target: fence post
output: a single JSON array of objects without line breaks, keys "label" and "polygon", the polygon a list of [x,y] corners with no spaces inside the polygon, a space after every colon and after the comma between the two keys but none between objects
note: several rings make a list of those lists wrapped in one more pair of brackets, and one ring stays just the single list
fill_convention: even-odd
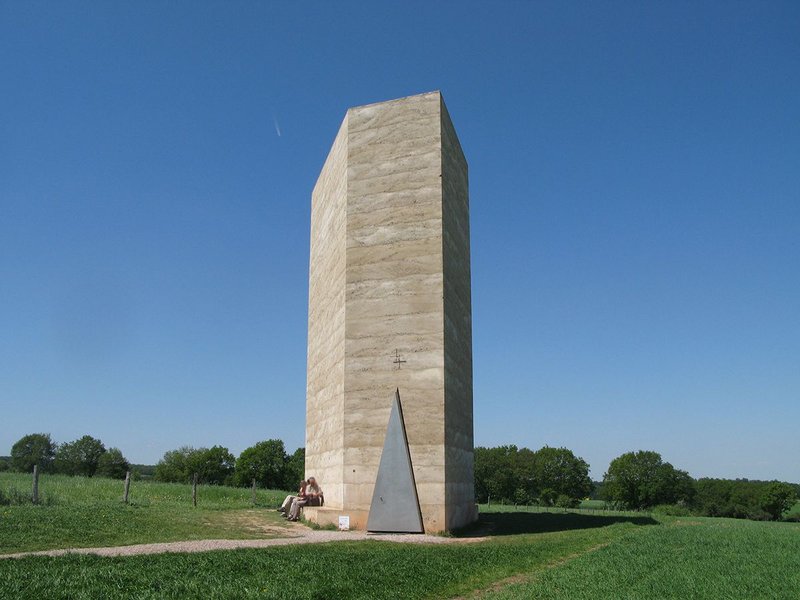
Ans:
[{"label": "fence post", "polygon": [[252,480],[252,504],[256,506],[256,499],[257,501],[256,494],[256,480],[255,476]]},{"label": "fence post", "polygon": [[32,497],[32,502],[37,505],[39,501],[39,480],[38,465],[34,463],[33,470]]},{"label": "fence post", "polygon": [[195,508],[197,505],[197,483],[198,477],[197,473],[193,473],[192,494],[192,503]]},{"label": "fence post", "polygon": [[130,482],[130,478],[131,474],[130,471],[126,471],[126,475],[124,485],[123,503],[128,504],[129,492]]}]

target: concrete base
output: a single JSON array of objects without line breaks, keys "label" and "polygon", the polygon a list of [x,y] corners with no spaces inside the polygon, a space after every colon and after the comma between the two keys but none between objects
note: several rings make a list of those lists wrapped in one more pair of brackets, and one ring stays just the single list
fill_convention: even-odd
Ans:
[{"label": "concrete base", "polygon": [[305,520],[315,523],[320,526],[334,525],[338,528],[340,516],[349,516],[350,520],[350,529],[359,530],[366,530],[369,511],[349,510],[345,510],[326,507],[304,507],[302,510],[302,515]]},{"label": "concrete base", "polygon": [[[302,515],[304,519],[323,527],[333,525],[338,528],[340,516],[350,516],[350,529],[355,530],[366,530],[368,521],[369,511],[353,510],[348,510],[325,507],[304,507],[302,510]],[[473,523],[478,520],[479,512],[478,505],[474,504],[469,506],[468,510],[469,514],[463,517],[464,525]],[[438,531],[430,530],[423,532],[429,534]]]}]

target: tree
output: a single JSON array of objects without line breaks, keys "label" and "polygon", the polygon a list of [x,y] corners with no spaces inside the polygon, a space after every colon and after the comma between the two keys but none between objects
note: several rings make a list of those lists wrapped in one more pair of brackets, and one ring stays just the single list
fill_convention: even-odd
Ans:
[{"label": "tree", "polygon": [[536,501],[553,506],[556,502],[573,506],[592,491],[592,483],[588,475],[589,465],[567,448],[552,448],[546,446],[535,452],[527,448],[518,448],[514,445],[491,448],[477,447],[474,453],[475,490],[477,502],[485,502],[490,498],[494,501],[521,504],[527,504]]},{"label": "tree", "polygon": [[721,479],[701,478],[695,482],[696,492],[692,507],[697,513],[705,516],[743,518],[762,520],[771,518],[771,514],[762,507],[766,489],[770,486],[770,482],[755,481],[744,479],[731,480],[727,479]]},{"label": "tree", "polygon": [[126,474],[130,467],[129,463],[118,448],[111,448],[100,456],[98,463],[96,474],[97,476],[106,477],[117,479],[121,479],[125,478]]},{"label": "tree", "polygon": [[557,500],[560,505],[577,506],[582,498],[588,497],[592,490],[592,483],[589,477],[589,464],[566,448],[554,448],[546,446],[532,454],[531,474],[534,492],[543,504],[552,504]]},{"label": "tree", "polygon": [[689,502],[694,488],[690,478],[686,472],[677,470],[669,463],[664,463],[659,453],[652,451],[639,451],[626,453],[614,459],[611,463],[603,481],[603,493],[607,499],[631,509],[640,509],[649,508],[658,504],[671,504],[677,502]]},{"label": "tree", "polygon": [[190,470],[189,460],[191,456],[195,451],[191,446],[182,446],[180,448],[166,452],[163,457],[157,464],[155,468],[153,477],[155,481],[182,483],[188,482],[191,475]]},{"label": "tree", "polygon": [[519,449],[514,445],[489,448],[483,447],[474,448],[475,495],[478,502],[486,502],[490,500],[494,502],[507,502],[512,503],[518,499],[520,489],[524,490],[525,486],[518,467],[519,459]]},{"label": "tree", "polygon": [[31,472],[35,463],[42,472],[51,471],[56,449],[56,447],[49,434],[38,433],[25,435],[13,445],[11,452],[11,465],[14,470],[22,472]]},{"label": "tree", "polygon": [[197,473],[199,482],[220,485],[230,483],[234,473],[235,458],[226,447],[214,446],[210,448],[201,448],[190,452],[187,458],[187,467],[189,476]]},{"label": "tree", "polygon": [[72,475],[93,476],[97,470],[100,458],[106,450],[102,442],[98,439],[86,435],[72,442],[61,444],[56,451],[54,463],[56,472]]},{"label": "tree", "polygon": [[517,449],[516,454],[512,452],[509,457],[513,471],[513,478],[516,484],[513,500],[514,504],[521,504],[526,505],[535,503],[537,499],[537,488],[534,474],[536,458],[536,453],[525,447]]},{"label": "tree", "polygon": [[288,489],[293,489],[299,482],[305,478],[305,448],[300,447],[292,455],[288,457],[285,470],[285,483],[284,487]]},{"label": "tree", "polygon": [[784,512],[793,506],[797,499],[797,496],[793,487],[788,484],[779,482],[771,482],[764,490],[761,497],[760,507],[771,516],[773,520],[780,520]]},{"label": "tree", "polygon": [[236,461],[236,480],[241,485],[249,485],[254,478],[263,487],[275,489],[292,489],[296,482],[288,482],[286,467],[287,458],[282,440],[270,439],[256,444],[244,450]]}]

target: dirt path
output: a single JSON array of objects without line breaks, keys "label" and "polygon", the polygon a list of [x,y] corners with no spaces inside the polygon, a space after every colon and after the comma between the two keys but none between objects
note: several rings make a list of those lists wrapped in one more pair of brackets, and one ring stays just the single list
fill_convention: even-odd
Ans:
[{"label": "dirt path", "polygon": [[457,538],[419,534],[373,534],[362,531],[352,531],[346,532],[322,530],[315,530],[302,526],[292,530],[293,536],[268,539],[233,540],[217,539],[157,543],[95,548],[75,548],[27,552],[0,555],[0,559],[19,558],[31,556],[63,556],[69,554],[91,554],[109,557],[164,553],[187,553],[248,548],[264,548],[278,546],[346,541],[376,540],[403,543],[439,544],[477,542],[484,538]]}]

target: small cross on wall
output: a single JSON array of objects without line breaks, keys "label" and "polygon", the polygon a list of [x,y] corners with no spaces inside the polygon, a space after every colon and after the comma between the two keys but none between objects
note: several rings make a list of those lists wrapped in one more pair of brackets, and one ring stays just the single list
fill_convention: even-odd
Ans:
[{"label": "small cross on wall", "polygon": [[396,349],[393,363],[397,365],[397,369],[399,370],[400,369],[402,364],[407,362],[408,361],[400,359],[399,351]]}]

